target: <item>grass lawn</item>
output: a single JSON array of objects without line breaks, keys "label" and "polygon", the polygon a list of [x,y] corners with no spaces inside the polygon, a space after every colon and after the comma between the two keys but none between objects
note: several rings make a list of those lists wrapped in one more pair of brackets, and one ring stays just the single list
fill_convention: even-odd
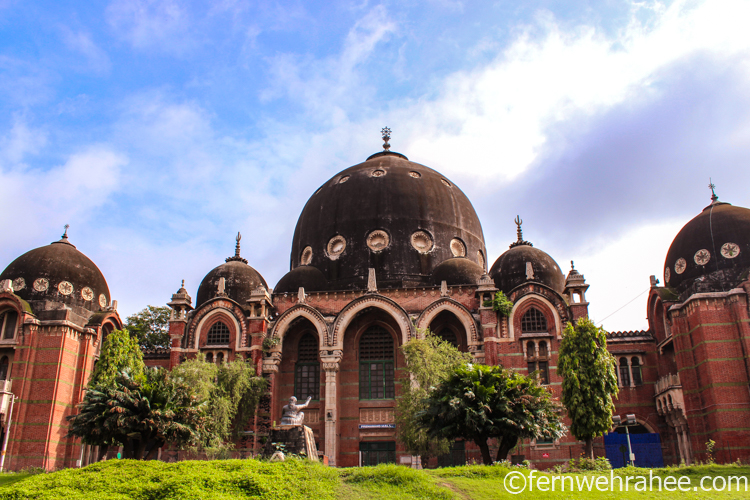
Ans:
[{"label": "grass lawn", "polygon": [[[523,498],[544,499],[614,499],[625,498],[648,499],[672,499],[676,496],[689,499],[750,499],[750,492],[700,491],[700,478],[709,477],[704,483],[709,487],[713,481],[720,487],[729,476],[750,478],[750,466],[709,466],[656,469],[652,471],[653,478],[684,477],[682,485],[692,491],[637,491],[636,479],[631,479],[628,492],[596,490],[594,481],[650,475],[648,469],[619,469],[611,473],[564,474],[566,490],[562,492],[558,475],[556,491],[538,491],[538,485],[549,488],[551,475],[519,468],[510,469],[500,466],[470,466],[421,471],[395,465],[382,465],[377,467],[342,469],[329,468],[317,463],[291,460],[279,464],[252,460],[188,461],[171,464],[154,461],[111,460],[79,469],[71,469],[45,474],[0,474],[0,499],[149,499],[261,499],[350,500],[469,499],[473,500]],[[534,491],[527,490],[515,495],[505,490],[506,475],[516,475],[516,484],[529,483],[529,477],[536,478]],[[588,481],[594,491],[570,491],[571,480],[574,484]]]}]

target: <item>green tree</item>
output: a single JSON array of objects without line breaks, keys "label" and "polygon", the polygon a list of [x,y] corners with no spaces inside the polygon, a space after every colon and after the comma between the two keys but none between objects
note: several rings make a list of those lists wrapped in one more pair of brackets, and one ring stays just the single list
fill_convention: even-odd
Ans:
[{"label": "green tree", "polygon": [[149,305],[144,309],[126,318],[126,326],[132,337],[136,339],[139,345],[143,348],[170,347],[170,340],[168,328],[168,323],[171,311],[170,307],[157,307]]},{"label": "green tree", "polygon": [[469,362],[471,358],[470,354],[461,352],[447,342],[425,330],[419,332],[423,338],[417,338],[409,341],[401,347],[406,360],[406,376],[401,379],[401,394],[396,405],[396,420],[399,440],[412,455],[420,455],[425,462],[430,457],[446,453],[450,450],[451,442],[444,438],[432,437],[423,426],[418,425],[415,416],[426,409],[426,401],[429,391],[445,379],[455,368]]},{"label": "green tree", "polygon": [[536,439],[547,437],[557,438],[563,435],[565,430],[560,418],[558,406],[548,391],[531,378],[498,366],[466,365],[455,368],[449,376],[430,392],[426,402],[426,409],[417,415],[418,424],[425,428],[430,436],[449,439],[462,438],[472,441],[479,446],[484,464],[492,464],[488,442],[489,438],[499,438],[498,459],[503,459],[520,438]]},{"label": "green tree", "polygon": [[114,386],[117,378],[122,372],[126,372],[133,380],[139,380],[143,375],[144,369],[143,354],[137,342],[130,335],[127,329],[112,331],[103,341],[99,357],[88,386]]},{"label": "green tree", "polygon": [[614,357],[607,351],[606,333],[601,327],[597,327],[590,319],[579,319],[576,326],[568,323],[561,342],[558,359],[558,374],[563,377],[562,392],[562,400],[571,421],[570,431],[576,438],[585,442],[585,453],[587,458],[593,459],[593,439],[604,434],[613,426],[612,415],[615,409],[613,398],[618,395],[618,389]]}]

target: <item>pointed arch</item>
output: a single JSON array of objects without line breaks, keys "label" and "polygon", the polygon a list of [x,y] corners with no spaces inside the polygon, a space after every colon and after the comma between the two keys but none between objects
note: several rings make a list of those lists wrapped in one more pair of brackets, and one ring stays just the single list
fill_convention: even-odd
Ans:
[{"label": "pointed arch", "polygon": [[368,308],[377,308],[389,314],[397,323],[401,330],[401,340],[402,344],[406,343],[411,338],[415,336],[416,332],[415,328],[409,316],[403,308],[391,299],[378,294],[368,294],[354,300],[341,310],[333,324],[331,341],[331,345],[337,349],[343,349],[343,335],[341,335],[358,313]]},{"label": "pointed arch", "polygon": [[552,302],[547,298],[543,296],[535,294],[528,294],[520,298],[514,305],[509,316],[508,327],[509,325],[509,339],[515,339],[520,338],[521,333],[520,328],[520,319],[531,307],[535,307],[542,313],[551,313],[554,320],[554,337],[560,339],[562,332],[562,321],[558,310]]},{"label": "pointed arch", "polygon": [[416,321],[417,328],[427,328],[436,317],[443,311],[448,311],[454,314],[464,327],[467,337],[467,341],[469,345],[478,345],[480,341],[477,325],[470,311],[460,303],[450,298],[442,298],[430,304],[421,314]]},{"label": "pointed arch", "polygon": [[286,311],[278,318],[271,332],[270,336],[274,336],[280,338],[279,345],[283,342],[284,336],[294,321],[300,318],[306,318],[311,322],[317,331],[319,342],[319,348],[322,349],[327,346],[333,345],[330,336],[329,328],[322,314],[316,309],[306,304],[297,304]]}]

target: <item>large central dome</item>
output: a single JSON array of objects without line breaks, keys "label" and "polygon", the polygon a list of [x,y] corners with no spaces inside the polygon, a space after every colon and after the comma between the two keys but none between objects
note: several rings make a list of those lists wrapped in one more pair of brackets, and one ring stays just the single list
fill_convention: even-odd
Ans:
[{"label": "large central dome", "polygon": [[384,151],[373,155],[364,162],[346,169],[333,177],[315,192],[303,209],[295,230],[291,254],[291,272],[280,281],[275,291],[296,291],[297,280],[319,289],[336,290],[360,289],[366,286],[369,268],[375,268],[378,288],[433,286],[432,272],[440,263],[454,257],[467,258],[485,269],[486,251],[481,225],[471,203],[461,190],[438,172],[418,163],[411,162],[399,153]]}]

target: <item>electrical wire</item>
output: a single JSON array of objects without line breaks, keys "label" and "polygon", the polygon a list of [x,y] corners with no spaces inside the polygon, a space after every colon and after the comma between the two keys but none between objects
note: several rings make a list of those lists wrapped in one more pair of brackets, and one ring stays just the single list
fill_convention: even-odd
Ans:
[{"label": "electrical wire", "polygon": [[633,302],[651,289],[651,287],[648,288],[641,292],[635,297],[613,312],[608,315],[598,322],[600,327],[602,326],[604,320],[605,320],[612,316]]}]

